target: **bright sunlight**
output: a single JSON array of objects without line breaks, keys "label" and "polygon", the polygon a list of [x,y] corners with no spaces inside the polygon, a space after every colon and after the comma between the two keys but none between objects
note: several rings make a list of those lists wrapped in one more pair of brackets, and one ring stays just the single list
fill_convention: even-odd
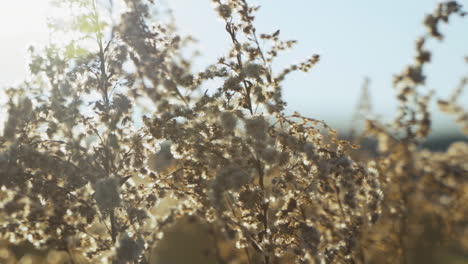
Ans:
[{"label": "bright sunlight", "polygon": [[31,45],[41,44],[46,42],[48,38],[47,20],[46,19],[49,5],[47,0],[17,0],[13,1],[5,1],[0,10],[0,41],[2,44],[2,49],[0,49],[0,57],[3,61],[0,64],[0,81],[2,86],[17,83],[25,77],[27,72],[26,60],[27,52],[27,48]]}]

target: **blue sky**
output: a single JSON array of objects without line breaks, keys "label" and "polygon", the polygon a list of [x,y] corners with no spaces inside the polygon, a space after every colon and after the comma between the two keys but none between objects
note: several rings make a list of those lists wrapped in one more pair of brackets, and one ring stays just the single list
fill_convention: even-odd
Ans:
[{"label": "blue sky", "polygon": [[[439,1],[433,0],[399,0],[385,1],[365,0],[343,1],[293,0],[271,0],[253,2],[262,5],[256,23],[259,31],[272,32],[280,28],[283,38],[299,40],[298,45],[291,51],[281,57],[276,66],[294,63],[312,54],[321,54],[321,62],[308,74],[296,73],[287,79],[284,86],[284,95],[288,105],[288,111],[298,111],[306,115],[319,119],[323,119],[333,126],[345,129],[349,126],[351,117],[359,97],[361,85],[365,76],[371,77],[371,94],[376,112],[389,119],[394,116],[396,102],[391,84],[393,75],[401,71],[413,59],[415,39],[425,31],[422,22],[425,14],[432,12]],[[29,43],[46,44],[48,38],[45,22],[45,0],[17,0],[5,5],[0,12],[0,44],[0,87],[22,79],[26,74],[26,49]],[[199,41],[197,47],[203,55],[198,58],[198,65],[205,65],[216,61],[217,57],[226,53],[230,44],[222,22],[216,16],[210,0],[166,0],[173,9],[179,29],[182,33],[192,35]],[[437,95],[446,96],[453,90],[462,76],[468,73],[468,68],[463,58],[468,55],[468,20],[453,16],[450,25],[441,27],[447,38],[442,42],[434,41],[429,43],[430,48],[434,51],[432,63],[427,69],[429,76],[427,87],[435,90]],[[435,123],[437,130],[452,128],[452,118],[437,113]],[[468,91],[462,99],[468,104]]]},{"label": "blue sky", "polygon": [[[262,5],[256,21],[259,31],[273,32],[280,28],[283,38],[299,40],[299,45],[280,59],[278,65],[296,62],[309,55],[317,53],[321,55],[321,62],[309,73],[291,75],[285,83],[284,92],[289,111],[298,111],[312,117],[325,120],[336,127],[347,128],[360,93],[361,85],[365,76],[371,77],[371,92],[375,111],[387,118],[391,118],[395,110],[396,102],[391,84],[393,75],[400,72],[406,64],[411,63],[414,55],[414,40],[425,32],[422,22],[425,15],[433,11],[439,1],[427,0],[399,0],[385,1],[363,0],[350,1],[285,0],[256,1]],[[436,91],[437,95],[446,96],[453,90],[462,76],[468,73],[468,68],[463,59],[468,55],[468,21],[453,16],[450,25],[441,27],[447,38],[443,42],[435,41],[428,43],[433,51],[433,60],[427,71],[430,77],[427,82],[427,87]],[[198,46],[204,55],[201,64],[213,61],[218,56],[225,53],[229,46],[228,36],[223,32],[223,23],[217,18],[212,10],[210,0],[170,0],[180,29],[184,33],[194,35],[199,41]],[[439,131],[448,127],[452,124],[451,118],[444,115],[436,115],[435,123]],[[468,102],[466,95],[463,99]]]}]

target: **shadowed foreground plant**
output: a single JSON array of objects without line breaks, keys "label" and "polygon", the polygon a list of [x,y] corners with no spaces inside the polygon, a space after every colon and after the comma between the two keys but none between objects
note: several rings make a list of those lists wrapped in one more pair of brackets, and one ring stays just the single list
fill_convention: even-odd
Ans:
[{"label": "shadowed foreground plant", "polygon": [[[458,180],[463,158],[457,153],[466,147],[460,144],[445,155],[416,151],[413,140],[427,136],[426,98],[414,92],[411,100],[421,107],[415,110],[401,98],[404,112],[423,113],[421,118],[397,122],[407,133],[400,146],[388,150],[389,156],[376,158],[368,163],[353,160],[347,151],[357,147],[338,138],[337,133],[322,121],[295,114],[284,115],[285,103],[282,98],[282,82],[292,72],[310,70],[321,58],[317,55],[278,71],[272,71],[272,64],[281,52],[292,47],[296,42],[280,40],[280,30],[270,33],[258,33],[254,25],[257,6],[249,5],[246,0],[213,1],[232,45],[226,55],[199,73],[191,69],[191,62],[183,55],[191,39],[176,34],[169,15],[160,3],[140,0],[125,0],[121,9],[114,11],[112,1],[108,9],[93,0],[63,0],[58,3],[69,8],[76,16],[66,25],[55,29],[60,37],[60,30],[75,32],[66,46],[50,45],[41,52],[32,49],[31,81],[8,91],[8,117],[0,143],[0,184],[1,188],[0,237],[13,244],[28,242],[39,248],[55,249],[64,254],[57,258],[73,263],[160,263],[152,248],[164,243],[165,232],[180,221],[199,221],[213,241],[216,263],[366,263],[373,252],[367,241],[383,240],[380,236],[384,234],[376,228],[396,219],[401,221],[397,244],[405,251],[406,210],[411,204],[408,190],[399,190],[400,186],[414,190],[413,178],[421,179],[415,197],[424,197],[426,184],[440,188],[446,170],[454,169],[450,179]],[[435,22],[428,22],[435,36],[441,36],[434,24],[453,13],[461,13],[459,6],[450,2],[440,6]],[[397,82],[411,80],[415,85],[422,81],[421,65],[410,68]],[[464,212],[454,207],[449,220],[462,225]],[[390,138],[389,134],[375,126],[369,131]],[[427,171],[426,164],[439,164],[441,169]],[[439,213],[444,208],[428,207],[426,212]],[[117,12],[121,18],[114,22],[108,12]],[[420,42],[418,48],[424,58],[426,54]],[[402,199],[404,203],[399,208],[394,205]],[[388,218],[379,220],[382,210]],[[384,248],[391,250],[393,245],[387,243]],[[235,249],[223,250],[234,243]],[[413,132],[413,123],[419,128]]]}]

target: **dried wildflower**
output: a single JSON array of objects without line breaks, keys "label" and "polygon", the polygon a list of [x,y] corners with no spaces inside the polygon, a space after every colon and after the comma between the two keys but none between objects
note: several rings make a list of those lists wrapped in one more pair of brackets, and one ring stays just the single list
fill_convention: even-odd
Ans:
[{"label": "dried wildflower", "polygon": [[157,172],[161,172],[165,170],[171,165],[174,160],[174,156],[172,155],[171,148],[171,142],[167,141],[165,142],[164,142],[160,145],[160,149],[157,153],[150,156],[148,160],[148,167],[152,170]]},{"label": "dried wildflower", "polygon": [[222,4],[217,7],[217,10],[220,16],[224,18],[228,18],[230,17],[232,13],[232,9],[230,5],[226,4]]},{"label": "dried wildflower", "polygon": [[300,225],[300,233],[301,241],[304,245],[304,248],[312,252],[313,255],[315,255],[317,251],[319,244],[321,240],[321,235],[319,231],[314,227],[312,226],[308,226],[308,225],[304,223]]},{"label": "dried wildflower", "polygon": [[233,113],[229,112],[223,112],[222,114],[221,112],[220,118],[221,124],[226,131],[233,131],[236,126],[237,122],[237,118]]},{"label": "dried wildflower", "polygon": [[266,120],[262,116],[258,116],[253,118],[245,121],[245,125],[246,133],[254,138],[258,140],[263,140],[266,138],[267,134],[268,126],[269,126]]},{"label": "dried wildflower", "polygon": [[213,189],[217,192],[222,192],[228,190],[237,190],[249,182],[250,178],[249,174],[244,171],[240,167],[233,165],[229,165],[219,170],[213,183]]},{"label": "dried wildflower", "polygon": [[114,177],[110,177],[112,178],[107,178],[99,180],[96,184],[95,189],[94,197],[98,205],[102,210],[106,211],[114,209],[120,205],[119,185],[119,180]]},{"label": "dried wildflower", "polygon": [[127,233],[123,233],[125,234],[121,234],[117,247],[116,252],[116,259],[117,263],[126,263],[134,261],[141,255],[144,249],[144,242],[142,238],[141,237],[137,237],[136,239],[129,237]]},{"label": "dried wildflower", "polygon": [[244,74],[248,77],[253,78],[257,78],[262,75],[263,71],[263,67],[261,65],[254,63],[250,63],[246,65],[243,70],[244,70]]}]

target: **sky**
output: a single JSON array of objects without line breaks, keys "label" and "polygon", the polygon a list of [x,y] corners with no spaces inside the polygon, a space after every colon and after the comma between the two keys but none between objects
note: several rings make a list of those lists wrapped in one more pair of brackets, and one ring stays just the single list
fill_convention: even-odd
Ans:
[{"label": "sky", "polygon": [[[359,98],[361,86],[366,75],[371,79],[370,91],[375,112],[389,120],[395,116],[396,102],[392,85],[392,76],[403,70],[405,66],[413,61],[415,39],[425,32],[422,22],[425,15],[433,11],[439,1],[433,0],[400,0],[384,1],[366,0],[344,1],[294,0],[251,1],[262,6],[257,16],[256,25],[259,32],[273,32],[280,28],[282,38],[299,40],[298,45],[279,59],[275,67],[295,63],[313,54],[320,54],[321,62],[307,74],[295,73],[288,78],[284,84],[284,96],[288,103],[287,112],[298,111],[303,114],[318,119],[322,119],[331,125],[344,130],[351,125],[351,118]],[[46,17],[48,13],[47,0],[14,0],[4,4],[0,10],[0,87],[6,87],[24,79],[27,74],[27,47],[32,44],[45,45],[49,39],[46,23]],[[224,26],[221,20],[217,18],[210,0],[165,0],[174,10],[177,25],[181,33],[194,36],[198,41],[197,48],[202,54],[197,60],[197,65],[203,66],[214,62],[229,49],[229,37],[224,31]],[[468,55],[468,19],[453,17],[449,25],[441,28],[446,37],[443,42],[432,41],[428,44],[433,53],[432,61],[426,72],[430,76],[427,82],[427,88],[435,90],[437,96],[447,97],[456,86],[461,77],[468,74],[468,67],[463,58]],[[436,113],[435,118],[436,132],[454,128],[452,118]],[[465,93],[463,100],[468,103],[468,98]]]},{"label": "sky", "polygon": [[4,87],[21,81],[27,74],[27,48],[31,45],[44,45],[48,40],[48,32],[46,23],[47,7],[47,0],[15,0],[13,1],[5,1],[0,9],[0,86]]}]

